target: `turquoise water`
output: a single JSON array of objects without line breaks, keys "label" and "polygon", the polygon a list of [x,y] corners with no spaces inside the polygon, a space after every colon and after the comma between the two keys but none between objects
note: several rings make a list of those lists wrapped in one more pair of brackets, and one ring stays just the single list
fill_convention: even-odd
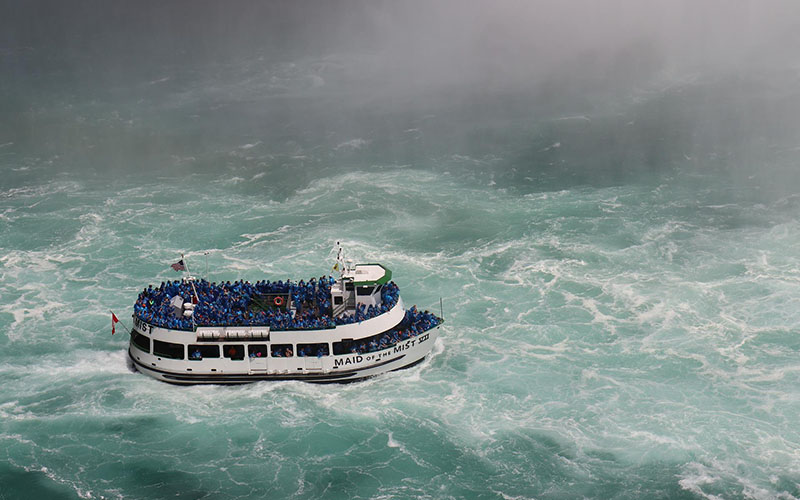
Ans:
[{"label": "turquoise water", "polygon": [[[89,52],[54,61],[50,44],[4,50],[5,79],[0,151],[0,499],[20,498],[757,498],[800,498],[800,371],[798,367],[800,204],[796,186],[795,74],[754,78],[695,76],[687,80],[653,76],[610,94],[600,86],[576,104],[569,88],[542,95],[525,91],[476,93],[462,87],[413,100],[355,80],[384,77],[364,70],[374,59],[360,51],[329,54],[260,53],[208,60],[164,60],[133,70],[95,61]],[[126,362],[127,334],[110,335],[110,309],[129,327],[133,302],[142,287],[178,276],[168,267],[183,253],[192,272],[213,280],[306,278],[330,272],[334,242],[340,241],[355,261],[378,261],[390,268],[406,303],[437,310],[441,297],[446,321],[432,354],[422,365],[354,384],[317,386],[295,382],[261,383],[237,387],[173,387],[132,371]]]}]

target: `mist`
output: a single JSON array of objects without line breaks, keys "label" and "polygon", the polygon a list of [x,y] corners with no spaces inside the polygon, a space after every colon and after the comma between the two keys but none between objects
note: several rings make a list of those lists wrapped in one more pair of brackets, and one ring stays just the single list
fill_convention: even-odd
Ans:
[{"label": "mist", "polygon": [[782,188],[797,185],[794,170],[800,145],[798,78],[800,71],[799,7],[793,2],[657,1],[469,1],[403,2],[352,0],[339,2],[148,2],[28,2],[4,6],[0,33],[2,84],[0,138],[6,159],[59,171],[126,171],[144,169],[163,173],[220,172],[246,177],[278,169],[295,172],[286,189],[296,189],[322,172],[396,165],[461,170],[481,181],[521,189],[552,189],[575,184],[614,184],[648,172],[715,168],[749,183],[754,172],[773,172],[762,181]]}]

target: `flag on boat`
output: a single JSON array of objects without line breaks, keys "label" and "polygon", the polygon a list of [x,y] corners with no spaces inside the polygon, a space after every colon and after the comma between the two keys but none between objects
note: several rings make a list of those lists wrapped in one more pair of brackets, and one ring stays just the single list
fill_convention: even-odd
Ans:
[{"label": "flag on boat", "polygon": [[172,264],[171,268],[177,272],[186,270],[183,259],[182,259],[177,262]]},{"label": "flag on boat", "polygon": [[111,313],[111,317],[112,335],[116,334],[115,333],[115,324],[119,322],[119,320],[112,311]]}]

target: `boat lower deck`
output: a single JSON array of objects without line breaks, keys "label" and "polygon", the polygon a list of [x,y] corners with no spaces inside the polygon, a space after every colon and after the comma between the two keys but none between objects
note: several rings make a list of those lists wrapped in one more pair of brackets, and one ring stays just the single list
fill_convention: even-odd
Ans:
[{"label": "boat lower deck", "polygon": [[246,358],[242,359],[166,360],[140,350],[133,342],[127,351],[135,369],[162,381],[177,384],[240,384],[266,380],[298,380],[317,383],[350,382],[409,367],[421,362],[431,350],[438,333],[438,326],[416,336],[375,352],[363,353],[353,352],[345,354],[316,357]]}]

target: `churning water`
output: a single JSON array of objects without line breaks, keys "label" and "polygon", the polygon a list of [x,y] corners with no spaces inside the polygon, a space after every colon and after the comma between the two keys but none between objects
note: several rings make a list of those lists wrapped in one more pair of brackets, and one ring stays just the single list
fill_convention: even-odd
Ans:
[{"label": "churning water", "polygon": [[[160,61],[139,72],[127,71],[122,61],[98,76],[90,55],[69,54],[67,64],[49,46],[5,48],[0,153],[0,498],[800,498],[800,335],[800,198],[795,194],[797,73],[744,81],[735,77],[651,78],[627,92],[587,96],[586,89],[525,93],[435,95],[427,100],[353,84],[352,73],[369,80],[369,55],[345,52],[319,57],[251,53],[223,60]],[[126,364],[127,333],[110,334],[110,309],[129,326],[134,299],[142,286],[178,277],[168,266],[184,252],[191,271],[214,280],[307,278],[331,272],[330,248],[338,240],[356,261],[379,261],[391,269],[406,303],[437,310],[442,297],[446,322],[432,355],[418,367],[343,386],[281,382],[232,387],[173,387],[134,372]]]}]

